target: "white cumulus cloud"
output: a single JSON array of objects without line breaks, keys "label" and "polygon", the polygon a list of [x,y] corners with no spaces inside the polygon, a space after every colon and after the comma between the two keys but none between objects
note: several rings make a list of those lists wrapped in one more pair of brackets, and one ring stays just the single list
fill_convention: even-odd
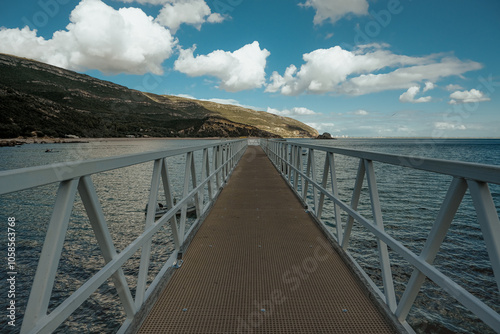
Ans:
[{"label": "white cumulus cloud", "polygon": [[[422,97],[415,99],[415,96],[419,93],[420,89],[420,86],[416,85],[418,86],[413,86],[409,88],[406,92],[400,95],[399,100],[400,102],[405,103],[423,103],[432,101],[430,96]],[[424,87],[424,91],[425,93],[425,89]]]},{"label": "white cumulus cloud", "polygon": [[365,116],[369,114],[369,112],[365,110],[361,109],[360,109],[358,110],[357,110],[353,112],[352,113],[352,114],[360,116]]},{"label": "white cumulus cloud", "polygon": [[259,43],[256,41],[233,52],[218,50],[212,52],[206,55],[200,55],[194,56],[195,45],[191,49],[182,50],[181,48],[179,57],[174,64],[174,69],[193,77],[208,75],[219,78],[221,82],[219,87],[227,91],[234,92],[262,87],[265,83],[265,73],[266,59],[271,53],[265,49],[261,49]]},{"label": "white cumulus cloud", "polygon": [[191,95],[187,94],[176,94],[175,96],[196,100],[212,102],[220,104],[232,105],[255,110],[261,110],[261,108],[255,106],[242,104],[237,100],[233,99],[213,98],[207,99],[197,98]]},{"label": "white cumulus cloud", "polygon": [[280,110],[268,107],[266,112],[282,116],[298,116],[313,115],[317,115],[317,113],[312,110],[308,109],[304,107],[295,107],[291,109],[288,109]]},{"label": "white cumulus cloud", "polygon": [[368,46],[363,46],[351,51],[343,49],[339,46],[326,49],[318,49],[303,55],[304,63],[299,69],[293,64],[288,67],[283,75],[273,71],[270,82],[266,88],[267,92],[280,92],[285,95],[298,95],[302,93],[319,94],[328,93],[352,95],[361,95],[388,90],[406,89],[424,82],[435,82],[445,77],[460,75],[468,71],[480,69],[483,65],[472,61],[462,61],[453,57],[446,57],[442,55],[431,55],[420,57],[415,57],[395,54],[386,49],[384,45],[372,44]]},{"label": "white cumulus cloud", "polygon": [[334,123],[325,122],[323,123],[313,123],[308,122],[304,123],[306,124],[317,130],[320,133],[329,132],[327,133],[332,133],[337,132]]},{"label": "white cumulus cloud", "polygon": [[167,3],[171,2],[171,0],[115,0],[118,1],[126,3],[137,3],[144,4],[159,5],[163,5]]},{"label": "white cumulus cloud", "polygon": [[307,0],[306,2],[299,5],[306,7],[311,7],[315,9],[316,13],[314,19],[314,24],[320,24],[324,21],[329,20],[332,24],[334,23],[343,17],[349,15],[368,15],[368,9],[369,5],[366,0]]},{"label": "white cumulus cloud", "polygon": [[466,130],[467,128],[462,124],[458,124],[447,122],[435,122],[434,125],[435,128],[441,130]]},{"label": "white cumulus cloud", "polygon": [[213,23],[219,23],[223,21],[224,17],[217,13],[212,13],[210,8],[204,0],[167,0],[160,12],[157,18],[157,22],[167,27],[175,34],[181,24],[187,24],[192,25],[199,30],[201,29],[201,25],[206,22]]},{"label": "white cumulus cloud", "polygon": [[450,84],[445,87],[445,89],[448,91],[453,91],[462,90],[465,89],[461,86],[457,84]]},{"label": "white cumulus cloud", "polygon": [[122,73],[143,74],[149,72],[157,74],[163,74],[162,62],[173,54],[173,48],[177,42],[172,36],[169,31],[157,23],[140,9],[136,8],[123,8],[116,10],[99,0],[82,0],[70,15],[70,22],[65,30],[54,32],[52,39],[47,40],[37,36],[37,31],[26,27],[22,29],[10,29],[0,28],[0,52],[8,53],[34,59],[57,66],[73,70],[96,69],[106,73]]},{"label": "white cumulus cloud", "polygon": [[217,103],[222,104],[232,105],[241,107],[254,110],[261,110],[261,108],[252,105],[248,105],[242,104],[237,100],[233,99],[212,98],[208,99],[201,99],[199,100],[213,102]]},{"label": "white cumulus cloud", "polygon": [[432,82],[427,82],[426,81],[425,86],[423,90],[423,92],[427,92],[426,91],[434,89],[437,86]]},{"label": "white cumulus cloud", "polygon": [[467,90],[463,91],[457,91],[449,95],[451,99],[449,103],[450,104],[473,103],[488,101],[490,101],[490,98],[480,91],[475,89],[472,89],[468,91]]}]

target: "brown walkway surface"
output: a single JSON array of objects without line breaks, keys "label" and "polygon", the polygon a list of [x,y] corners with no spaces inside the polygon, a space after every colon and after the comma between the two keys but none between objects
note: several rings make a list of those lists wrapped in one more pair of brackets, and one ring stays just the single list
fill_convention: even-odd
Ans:
[{"label": "brown walkway surface", "polygon": [[259,147],[249,147],[207,218],[197,233],[184,257],[184,264],[177,270],[143,325],[139,333],[392,333],[392,329],[360,287],[355,278],[302,207],[300,203]]}]

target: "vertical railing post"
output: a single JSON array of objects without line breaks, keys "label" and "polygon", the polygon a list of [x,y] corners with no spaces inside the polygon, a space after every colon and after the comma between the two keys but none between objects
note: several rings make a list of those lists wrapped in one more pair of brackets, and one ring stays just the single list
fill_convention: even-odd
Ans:
[{"label": "vertical railing post", "polygon": [[229,175],[232,168],[232,163],[233,161],[231,149],[232,149],[232,145],[230,144],[228,144],[227,147],[227,159],[226,157],[227,163],[227,175]]},{"label": "vertical railing post", "polygon": [[224,181],[224,177],[223,162],[223,145],[221,144],[218,148],[218,168],[220,168],[220,170],[218,174],[220,179],[219,180],[219,188],[223,185]]},{"label": "vertical railing post", "polygon": [[286,178],[288,174],[288,163],[287,165],[288,159],[288,145],[285,141],[282,145],[282,150],[283,158],[282,156],[283,167],[284,171],[283,172]]},{"label": "vertical railing post", "polygon": [[278,146],[276,142],[272,142],[271,145],[271,150],[274,161],[275,164],[279,171],[278,149]]},{"label": "vertical railing post", "polygon": [[279,148],[278,143],[274,142],[272,144],[272,150],[275,163],[276,166],[278,170],[280,169],[279,164]]},{"label": "vertical railing post", "polygon": [[283,145],[280,141],[278,144],[277,142],[277,155],[279,171],[281,173],[283,173],[283,163],[282,159],[283,155]]},{"label": "vertical railing post", "polygon": [[276,142],[277,143],[274,143],[275,158],[276,162],[276,166],[279,172],[281,173],[282,169],[281,171],[280,154],[280,144]]},{"label": "vertical railing post", "polygon": [[227,180],[228,174],[228,163],[227,165],[228,159],[228,146],[226,143],[223,147],[223,157],[222,162],[224,167],[223,168],[224,173],[223,174],[223,178],[224,184]]},{"label": "vertical railing post", "polygon": [[220,174],[221,176],[221,171],[219,171],[220,163],[220,145],[217,145],[214,149],[213,155],[214,157],[213,159],[214,171],[216,171],[216,183],[216,190],[217,192],[219,188],[220,190],[221,182],[220,178],[221,180]]},{"label": "vertical railing post", "polygon": [[270,150],[272,153],[273,160],[275,165],[278,169],[279,170],[278,152],[277,151],[277,143],[275,142],[271,142],[270,145]]},{"label": "vertical railing post", "polygon": [[294,167],[292,168],[293,172],[293,189],[296,190],[298,185],[298,172],[296,168],[298,163],[299,156],[298,153],[298,147],[299,146],[295,145],[293,147],[293,158],[291,167]]},{"label": "vertical railing post", "polygon": [[286,175],[286,162],[285,164],[286,158],[286,144],[282,142],[280,144],[280,154],[281,170],[282,174]]},{"label": "vertical railing post", "polygon": [[288,174],[287,172],[288,178],[288,182],[291,188],[293,189],[293,171],[292,167],[294,163],[295,154],[295,146],[291,144],[289,145],[288,146],[289,150],[288,155],[288,164],[287,162],[288,168]]},{"label": "vertical railing post", "polygon": [[302,151],[300,146],[297,146],[296,159],[294,168],[295,166],[296,170],[295,168],[294,181],[294,189],[296,193],[298,191],[299,179],[300,178],[301,179],[302,178],[299,171],[301,171],[300,166],[301,166],[301,162],[302,154],[301,156]]},{"label": "vertical railing post", "polygon": [[229,147],[229,155],[231,160],[230,167],[230,172],[234,167],[236,157],[234,155],[233,157],[234,150],[233,152],[234,144],[230,144]]},{"label": "vertical railing post", "polygon": [[230,173],[231,165],[231,157],[230,146],[228,143],[226,146],[226,155],[225,162],[227,162],[226,167],[226,182],[228,178]]}]

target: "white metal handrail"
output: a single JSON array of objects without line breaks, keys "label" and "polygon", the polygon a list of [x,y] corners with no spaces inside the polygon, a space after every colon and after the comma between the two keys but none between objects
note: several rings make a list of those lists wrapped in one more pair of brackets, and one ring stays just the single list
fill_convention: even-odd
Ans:
[{"label": "white metal handrail", "polygon": [[[72,162],[0,172],[0,195],[19,191],[53,183],[59,184],[54,207],[47,231],[21,329],[21,333],[50,333],[60,325],[108,279],[112,278],[127,317],[118,332],[125,332],[132,320],[159,283],[164,273],[177,261],[187,236],[196,226],[215,199],[247,147],[247,140],[234,140],[190,147],[85,161]],[[144,163],[154,161],[144,232],[117,254],[91,175],[111,170]],[[93,276],[51,312],[47,313],[72,209],[78,192],[86,212],[106,264]],[[152,237],[168,222],[171,228],[175,249],[150,285],[146,289]],[[166,158],[185,154],[186,158],[183,195],[181,199],[175,203],[171,187],[171,178],[168,174]],[[135,297],[131,295],[122,267],[140,248],[141,254]],[[162,217],[155,221],[155,213],[159,190],[162,185],[165,194],[167,211]],[[188,201],[194,199],[197,219],[185,233]],[[201,171],[201,178],[197,178],[197,174],[194,154],[197,150],[202,152]],[[204,200],[204,189],[208,189],[207,205],[203,205]],[[180,211],[181,215],[178,222],[175,214]],[[209,150],[213,151],[210,164]]]},{"label": "white metal handrail", "polygon": [[[500,333],[500,314],[451,279],[433,265],[434,260],[467,190],[469,189],[486,246],[497,286],[500,292],[500,220],[487,183],[500,185],[500,167],[496,166],[413,157],[345,149],[278,140],[261,140],[261,145],[274,165],[301,199],[307,203],[307,195],[311,186],[313,208],[309,211],[323,224],[330,235],[346,253],[372,287],[398,319],[409,331],[413,331],[406,320],[426,277],[430,279],[477,316],[495,331]],[[453,176],[447,193],[420,255],[416,254],[385,232],[384,227],[373,162],[411,168]],[[376,237],[383,287],[382,292],[348,251],[349,241],[354,222],[361,224]],[[350,205],[340,199],[335,166],[335,155],[342,155],[359,159],[359,163]],[[388,247],[414,266],[413,272],[399,301],[396,300],[390,261]],[[373,220],[367,219],[357,210],[365,177],[367,181]],[[336,228],[334,233],[327,229],[325,223],[321,220],[325,197],[333,201],[333,214]],[[316,174],[316,150],[325,153],[323,174],[319,183]],[[347,213],[347,221],[341,222],[340,210]],[[303,150],[305,150],[307,157],[304,171]],[[330,178],[331,189],[326,189]]]}]

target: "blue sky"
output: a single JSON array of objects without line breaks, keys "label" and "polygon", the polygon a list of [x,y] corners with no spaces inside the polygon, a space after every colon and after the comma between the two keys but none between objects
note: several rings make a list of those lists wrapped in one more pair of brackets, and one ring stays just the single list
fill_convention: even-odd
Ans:
[{"label": "blue sky", "polygon": [[0,6],[0,52],[31,58],[152,93],[179,95],[241,105],[295,118],[335,136],[364,137],[500,137],[500,66],[497,58],[500,53],[500,2],[496,0],[473,1],[469,0],[298,0],[81,0],[25,0],[4,2]]}]

